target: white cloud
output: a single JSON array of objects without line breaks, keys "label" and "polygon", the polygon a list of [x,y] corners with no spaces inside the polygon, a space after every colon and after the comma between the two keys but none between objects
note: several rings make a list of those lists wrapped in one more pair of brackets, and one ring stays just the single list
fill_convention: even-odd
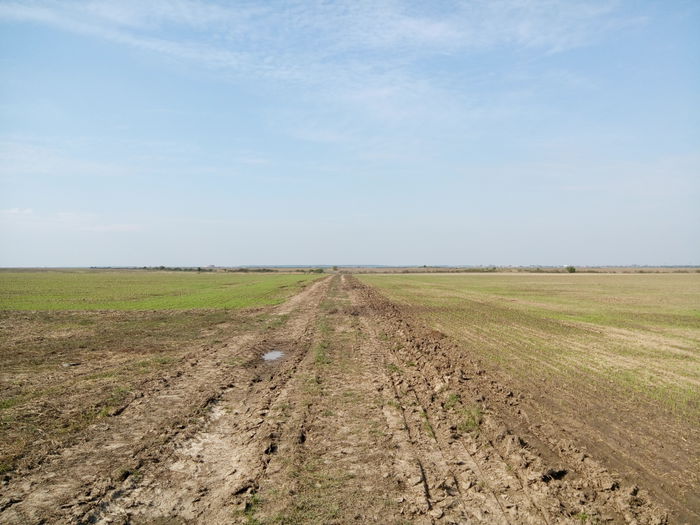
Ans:
[{"label": "white cloud", "polygon": [[[65,1],[37,0],[30,3],[0,2],[0,19],[35,22],[159,55],[194,68],[207,68],[234,82],[262,81],[283,86],[290,97],[307,98],[310,105],[370,119],[374,124],[404,125],[409,120],[424,126],[429,120],[449,129],[450,122],[464,122],[514,111],[503,106],[514,102],[507,92],[514,79],[487,79],[477,72],[461,72],[459,67],[444,73],[422,70],[434,58],[462,58],[494,49],[522,49],[541,54],[554,53],[593,42],[602,35],[636,21],[617,15],[618,0],[447,0],[438,4],[405,2],[398,0],[337,0],[330,2],[308,0],[232,3],[217,1],[177,0]],[[337,126],[318,113],[289,134],[323,142],[337,142],[352,134],[352,122]],[[507,100],[489,100],[483,96],[496,84]],[[321,121],[315,129],[307,121]]]}]

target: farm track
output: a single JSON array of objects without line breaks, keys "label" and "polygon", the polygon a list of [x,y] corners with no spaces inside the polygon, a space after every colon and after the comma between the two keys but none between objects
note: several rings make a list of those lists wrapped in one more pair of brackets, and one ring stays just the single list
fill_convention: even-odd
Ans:
[{"label": "farm track", "polygon": [[[96,520],[101,511],[120,496],[134,481],[131,473],[140,473],[146,466],[163,461],[164,457],[172,454],[174,445],[195,435],[216,402],[230,389],[238,385],[239,367],[230,367],[226,363],[254,361],[266,347],[268,339],[276,336],[268,330],[237,337],[206,352],[193,353],[185,359],[183,364],[147,391],[141,392],[108,423],[97,426],[86,440],[62,451],[55,457],[49,458],[36,470],[9,483],[3,489],[0,501],[0,521],[14,523],[90,522]],[[299,338],[311,321],[328,284],[327,280],[314,284],[273,311],[280,315],[295,314],[284,329],[292,337],[283,340]]]},{"label": "farm track", "polygon": [[[443,456],[454,461],[453,473],[459,487],[466,487],[467,498],[472,498],[463,507],[482,514],[456,515],[453,522],[516,523],[569,523],[582,521],[624,523],[663,523],[666,519],[665,512],[655,507],[646,494],[635,486],[624,483],[592,458],[559,436],[551,439],[545,434],[532,432],[521,409],[521,396],[494,379],[476,363],[461,354],[453,344],[441,334],[408,322],[404,312],[372,289],[364,286],[356,288],[364,304],[374,312],[375,327],[390,335],[383,352],[394,362],[392,377],[401,390],[400,397],[410,404],[416,421],[416,412],[424,418],[430,435]],[[484,416],[478,431],[460,432],[458,412],[464,406],[479,409]],[[460,400],[456,407],[447,408],[456,399]]]},{"label": "farm track", "polygon": [[[3,485],[0,500],[0,523],[464,523],[666,523],[666,512],[653,503],[645,491],[626,483],[570,443],[529,429],[519,396],[468,359],[455,359],[454,346],[442,335],[407,321],[402,310],[353,278],[345,275],[320,280],[273,311],[286,321],[273,330],[256,330],[186,359],[183,365],[132,401],[104,424],[94,426],[84,440]],[[260,355],[269,350],[284,351],[279,361],[264,362]]]}]

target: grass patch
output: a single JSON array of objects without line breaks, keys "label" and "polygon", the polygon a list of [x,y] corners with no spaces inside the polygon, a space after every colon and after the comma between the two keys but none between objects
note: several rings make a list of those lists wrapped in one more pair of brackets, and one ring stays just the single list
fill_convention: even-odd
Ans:
[{"label": "grass patch", "polygon": [[673,274],[577,274],[483,274],[361,275],[360,279],[377,287],[393,301],[408,305],[432,327],[470,348],[485,362],[506,372],[525,389],[542,380],[552,382],[573,396],[599,396],[602,388],[611,400],[609,417],[614,418],[615,402],[625,403],[643,401],[649,406],[657,405],[658,416],[670,412],[682,426],[700,420],[700,391],[696,388],[700,377],[700,312],[697,299],[700,295],[700,275],[695,273]]},{"label": "grass patch", "polygon": [[[323,381],[321,377],[317,374],[310,374],[305,378],[304,385],[304,392],[312,398],[321,394],[322,390]],[[310,399],[308,403],[311,403]]]},{"label": "grass patch", "polygon": [[0,399],[0,410],[3,410],[11,408],[19,404],[23,401],[23,397],[21,396],[9,397],[11,398]]},{"label": "grass patch", "polygon": [[396,365],[392,363],[386,365],[387,370],[391,373],[401,374],[402,373],[402,369]]},{"label": "grass patch", "polygon": [[473,432],[479,429],[483,419],[483,415],[481,409],[477,407],[468,407],[463,409],[457,428],[460,432],[467,433]]},{"label": "grass patch", "polygon": [[459,404],[461,404],[461,399],[459,395],[457,394],[451,393],[448,397],[444,404],[444,409],[447,410],[451,410],[457,406]]},{"label": "grass patch", "polygon": [[431,423],[426,412],[422,410],[422,414],[424,421],[424,427],[425,429],[430,435],[433,439],[436,439],[436,436],[434,428]]},{"label": "grass patch", "polygon": [[280,303],[307,284],[319,278],[317,275],[283,274],[237,274],[217,272],[180,272],[125,270],[117,271],[95,270],[72,270],[48,271],[0,271],[0,310],[155,310],[227,308],[247,308]]},{"label": "grass patch", "polygon": [[325,365],[330,364],[331,360],[328,356],[329,343],[326,341],[321,341],[315,346],[314,351],[314,362],[318,365]]},{"label": "grass patch", "polygon": [[130,479],[136,482],[141,480],[143,476],[142,472],[138,469],[128,468],[122,468],[116,473],[115,478],[119,481],[124,481]]},{"label": "grass patch", "polygon": [[243,511],[241,512],[246,521],[247,525],[262,525],[262,522],[257,519],[255,515],[259,510],[262,504],[262,500],[260,496],[256,493],[252,493],[249,498],[246,502]]},{"label": "grass patch", "polygon": [[338,523],[341,516],[346,516],[349,508],[357,502],[340,500],[337,495],[342,487],[352,482],[356,475],[322,466],[314,459],[308,459],[302,464],[295,465],[294,470],[290,474],[297,482],[297,489],[290,506],[282,512],[271,518],[270,523],[290,525],[305,525],[309,524],[320,525],[330,523]]}]

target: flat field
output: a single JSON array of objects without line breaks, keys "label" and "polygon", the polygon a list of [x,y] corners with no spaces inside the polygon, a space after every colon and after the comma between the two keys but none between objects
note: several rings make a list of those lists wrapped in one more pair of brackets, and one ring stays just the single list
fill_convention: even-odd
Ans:
[{"label": "flat field", "polygon": [[58,270],[54,271],[0,271],[0,310],[153,310],[239,308],[246,308],[280,303],[299,289],[299,285],[319,277],[300,274],[246,274],[211,272],[169,272],[147,271]]},{"label": "flat field", "polygon": [[185,272],[64,270],[60,271],[0,271],[0,473],[16,467],[19,462],[30,463],[57,446],[75,439],[86,427],[115,412],[134,395],[140,385],[172,368],[190,351],[215,343],[224,331],[229,334],[263,325],[270,319],[266,312],[251,309],[282,302],[319,276],[296,274],[230,274]]},{"label": "flat field", "polygon": [[644,471],[662,486],[664,480],[692,480],[697,488],[700,470],[700,274],[509,274],[423,275],[362,275],[360,280],[377,287],[390,299],[401,304],[421,320],[460,343],[489,369],[500,371],[503,382],[537,400],[533,411],[541,412],[548,423],[561,426],[564,435],[571,435],[616,464],[622,470]]},{"label": "flat field", "polygon": [[344,523],[429,524],[452,523],[573,525],[583,523],[641,524],[696,523],[700,520],[698,365],[700,275],[546,275],[542,274],[378,275],[320,275],[120,271],[4,272],[0,272],[0,523],[166,523],[313,524]]},{"label": "flat field", "polygon": [[380,288],[392,299],[411,306],[436,328],[467,343],[484,359],[498,365],[517,378],[529,381],[547,378],[567,379],[572,384],[583,377],[590,383],[616,386],[634,396],[657,402],[679,416],[700,421],[700,275],[687,274],[545,275],[522,274],[504,275],[402,275],[363,276],[362,280]]}]

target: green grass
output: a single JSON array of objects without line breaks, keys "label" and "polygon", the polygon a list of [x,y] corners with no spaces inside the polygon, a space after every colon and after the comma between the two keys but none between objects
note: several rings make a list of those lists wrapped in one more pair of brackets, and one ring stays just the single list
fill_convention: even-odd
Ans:
[{"label": "green grass", "polygon": [[317,365],[325,365],[330,363],[330,359],[328,355],[329,344],[328,341],[323,340],[316,345],[314,349],[314,360]]},{"label": "green grass", "polygon": [[477,407],[468,407],[463,409],[460,421],[457,427],[459,431],[466,433],[472,432],[478,430],[481,424],[483,417],[481,410]]},{"label": "green grass", "polygon": [[456,302],[462,305],[465,300],[487,301],[491,305],[505,305],[515,313],[529,313],[553,319],[580,321],[617,327],[682,326],[700,327],[700,274],[622,274],[610,275],[588,274],[567,275],[505,274],[472,275],[363,275],[361,279],[385,289],[393,298],[412,303],[445,307]]},{"label": "green grass", "polygon": [[391,373],[401,374],[402,372],[401,368],[396,365],[392,363],[390,363],[386,365],[387,370]]},{"label": "green grass", "polygon": [[444,404],[444,409],[446,410],[450,410],[457,406],[461,401],[459,394],[454,394],[454,393],[449,395],[447,400]]},{"label": "green grass", "polygon": [[247,308],[281,303],[311,281],[318,279],[319,275],[285,274],[245,274],[206,272],[181,272],[76,270],[54,271],[0,271],[0,310],[170,310],[193,309]]}]

